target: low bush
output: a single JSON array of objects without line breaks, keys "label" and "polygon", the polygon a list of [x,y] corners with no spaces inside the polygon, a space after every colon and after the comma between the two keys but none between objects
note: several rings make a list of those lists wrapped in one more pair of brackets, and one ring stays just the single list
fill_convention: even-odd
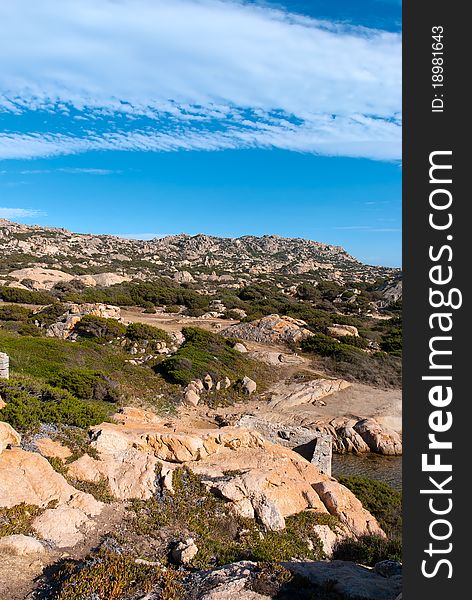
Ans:
[{"label": "low bush", "polygon": [[32,533],[32,521],[44,511],[39,506],[36,506],[23,503],[9,508],[4,507],[0,507],[0,538],[6,536],[19,534],[28,535]]},{"label": "low bush", "polygon": [[120,391],[118,383],[114,381],[102,372],[88,369],[77,369],[59,372],[50,378],[47,382],[52,386],[66,390],[79,399],[96,400],[110,402],[118,402],[120,399]]},{"label": "low bush", "polygon": [[83,600],[87,598],[98,600],[119,600],[144,597],[148,593],[154,590],[160,589],[159,597],[163,600],[177,600],[181,597],[180,574],[173,569],[137,562],[135,557],[131,555],[102,550],[100,552],[87,558],[83,561],[66,560],[57,571],[51,583],[55,591],[53,597],[57,600]]},{"label": "low bush", "polygon": [[59,302],[54,302],[31,316],[31,320],[37,321],[42,327],[47,327],[54,323],[58,321],[61,316],[67,311],[65,305]]},{"label": "low bush", "polygon": [[207,374],[211,375],[214,381],[218,381],[228,376],[231,381],[235,381],[252,371],[250,361],[233,349],[233,341],[199,328],[187,327],[182,330],[185,341],[176,353],[162,361],[156,368],[161,373],[171,382],[186,385],[193,379],[202,378]]},{"label": "low bush", "polygon": [[317,333],[301,341],[301,349],[306,352],[313,352],[323,356],[327,356],[332,357],[340,355],[342,351],[342,346],[340,342],[322,333]]},{"label": "low bush", "polygon": [[402,532],[402,497],[401,493],[395,490],[385,483],[360,476],[340,476],[339,482],[349,488],[362,503],[365,508],[377,519],[381,527],[390,537],[401,538]]},{"label": "low bush", "polygon": [[333,559],[350,561],[369,566],[374,566],[377,562],[385,560],[402,561],[402,548],[401,541],[397,539],[387,539],[377,536],[364,536],[356,540],[352,539],[348,539],[338,544],[333,553]]},{"label": "low bush", "polygon": [[141,341],[145,340],[150,341],[163,341],[170,345],[171,339],[168,333],[161,329],[144,323],[131,323],[126,330],[126,337],[133,341]]},{"label": "low bush", "polygon": [[6,302],[29,304],[34,304],[45,305],[54,302],[54,296],[46,292],[35,291],[12,287],[0,286],[0,299]]},{"label": "low bush", "polygon": [[382,336],[380,340],[380,346],[384,351],[397,356],[401,356],[402,352],[402,329],[399,327],[394,327],[389,331]]},{"label": "low bush", "polygon": [[25,322],[30,317],[31,311],[23,306],[11,304],[5,305],[0,305],[0,321],[6,321]]},{"label": "low bush", "polygon": [[42,423],[49,423],[57,425],[63,424],[86,428],[92,425],[97,424],[105,420],[108,414],[107,405],[96,402],[88,402],[77,399],[65,390],[59,389],[46,384],[41,385],[18,379],[0,380],[0,394],[7,404],[2,410],[2,420],[7,422],[19,431],[28,431],[36,429]]},{"label": "low bush", "polygon": [[116,320],[92,315],[84,315],[81,319],[74,327],[74,331],[81,337],[92,338],[98,341],[109,341],[125,335],[127,331],[126,326]]}]

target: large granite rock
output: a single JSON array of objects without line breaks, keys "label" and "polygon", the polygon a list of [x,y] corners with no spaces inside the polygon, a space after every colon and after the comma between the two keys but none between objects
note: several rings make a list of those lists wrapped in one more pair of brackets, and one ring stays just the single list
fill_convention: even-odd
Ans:
[{"label": "large granite rock", "polygon": [[223,332],[224,336],[239,338],[245,340],[263,343],[298,343],[314,334],[308,330],[306,322],[301,320],[290,317],[273,314],[248,323],[242,323],[228,327]]},{"label": "large granite rock", "polygon": [[0,454],[9,446],[16,446],[20,444],[21,440],[21,436],[13,429],[9,423],[4,422],[0,422]]},{"label": "large granite rock", "polygon": [[[66,481],[64,477],[55,471],[47,460],[38,453],[28,452],[18,448],[5,450],[0,456],[0,507],[12,507],[22,503],[43,507],[48,509],[33,521],[33,528],[39,536],[50,541],[59,547],[65,547],[74,545],[82,539],[85,532],[94,526],[92,518],[102,512],[103,504],[95,500],[91,495],[77,490]],[[52,502],[55,508],[47,508]]]}]

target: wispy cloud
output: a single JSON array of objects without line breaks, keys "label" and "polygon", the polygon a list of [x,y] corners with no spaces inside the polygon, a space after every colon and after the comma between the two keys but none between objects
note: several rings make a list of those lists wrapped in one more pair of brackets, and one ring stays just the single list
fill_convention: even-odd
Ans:
[{"label": "wispy cloud", "polygon": [[[30,158],[110,149],[160,151],[262,147],[272,147],[331,155],[364,156],[377,159],[400,159],[401,138],[401,37],[397,34],[324,22],[253,4],[227,0],[88,0],[77,2],[47,0],[33,5],[27,0],[0,4],[0,111],[9,116],[9,125],[0,136],[0,158]],[[25,115],[38,115],[38,127],[25,129]],[[42,121],[47,114],[47,131]]]},{"label": "wispy cloud", "polygon": [[65,168],[49,169],[29,169],[20,171],[20,174],[25,175],[35,175],[57,173],[77,174],[94,175],[102,176],[120,173],[122,171],[109,169],[91,168],[73,168],[63,167]]},{"label": "wispy cloud", "polygon": [[15,219],[30,218],[39,216],[43,216],[46,214],[40,210],[11,207],[0,207],[0,218],[9,219]]}]

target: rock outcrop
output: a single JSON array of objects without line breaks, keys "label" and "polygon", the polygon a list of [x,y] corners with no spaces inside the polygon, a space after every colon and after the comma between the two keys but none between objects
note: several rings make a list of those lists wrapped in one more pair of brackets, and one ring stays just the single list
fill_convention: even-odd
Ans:
[{"label": "rock outcrop", "polygon": [[263,343],[298,343],[314,334],[307,327],[307,322],[287,316],[281,316],[273,314],[249,323],[242,323],[228,327],[222,333],[226,336],[239,338],[245,340]]},{"label": "rock outcrop", "polygon": [[350,383],[341,379],[329,379],[319,378],[311,381],[299,383],[292,383],[280,385],[273,394],[269,406],[274,409],[282,411],[295,406],[306,404],[317,404],[325,397],[350,387]]},{"label": "rock outcrop", "polygon": [[0,538],[0,554],[6,554],[14,556],[27,556],[45,554],[47,550],[44,544],[34,537],[21,534],[15,534]]},{"label": "rock outcrop", "polygon": [[9,423],[4,422],[0,422],[0,455],[8,446],[16,446],[20,444],[21,440],[21,436],[13,429]]},{"label": "rock outcrop", "polygon": [[[285,517],[308,509],[336,515],[354,536],[373,532],[384,535],[376,521],[362,506],[348,489],[319,471],[317,467],[293,451],[268,441],[258,432],[240,427],[223,427],[219,429],[193,429],[175,425],[164,420],[151,422],[144,412],[142,421],[117,416],[121,424],[103,423],[93,428],[91,445],[99,454],[98,460],[85,455],[69,465],[69,474],[78,480],[93,481],[106,480],[113,494],[120,499],[149,498],[165,483],[165,488],[172,491],[172,471],[179,466],[185,466],[200,476],[206,487],[229,502],[237,514],[259,520],[267,529],[283,529]],[[329,483],[329,489],[321,486],[319,493],[316,486]],[[156,474],[161,466],[160,479]]]},{"label": "rock outcrop", "polygon": [[[77,490],[68,483],[63,476],[56,472],[45,458],[38,453],[28,452],[19,448],[7,449],[0,456],[0,507],[12,507],[22,503],[38,506],[47,509],[33,521],[33,528],[39,536],[52,542],[59,547],[65,547],[73,545],[82,539],[83,533],[93,527],[92,517],[99,515],[103,507],[102,503],[95,500],[91,495]],[[52,504],[55,508],[46,508]]]},{"label": "rock outcrop", "polygon": [[341,337],[350,336],[359,337],[358,329],[354,326],[335,324],[327,328],[328,334],[334,337]]},{"label": "rock outcrop", "polygon": [[120,307],[98,303],[77,304],[69,303],[65,305],[66,311],[56,322],[49,326],[46,332],[46,336],[64,339],[68,339],[73,333],[75,325],[81,320],[83,316],[88,315],[119,320],[121,319]]}]

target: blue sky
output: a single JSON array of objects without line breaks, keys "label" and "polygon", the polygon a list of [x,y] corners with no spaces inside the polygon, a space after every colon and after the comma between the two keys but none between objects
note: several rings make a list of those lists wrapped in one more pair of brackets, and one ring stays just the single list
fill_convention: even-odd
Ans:
[{"label": "blue sky", "polygon": [[97,233],[111,233],[141,237],[186,232],[228,236],[273,234],[314,239],[343,246],[350,252],[368,263],[399,266],[401,259],[401,3],[396,0],[289,0],[278,2],[213,0],[46,0],[33,6],[25,0],[0,5],[0,217]]}]

